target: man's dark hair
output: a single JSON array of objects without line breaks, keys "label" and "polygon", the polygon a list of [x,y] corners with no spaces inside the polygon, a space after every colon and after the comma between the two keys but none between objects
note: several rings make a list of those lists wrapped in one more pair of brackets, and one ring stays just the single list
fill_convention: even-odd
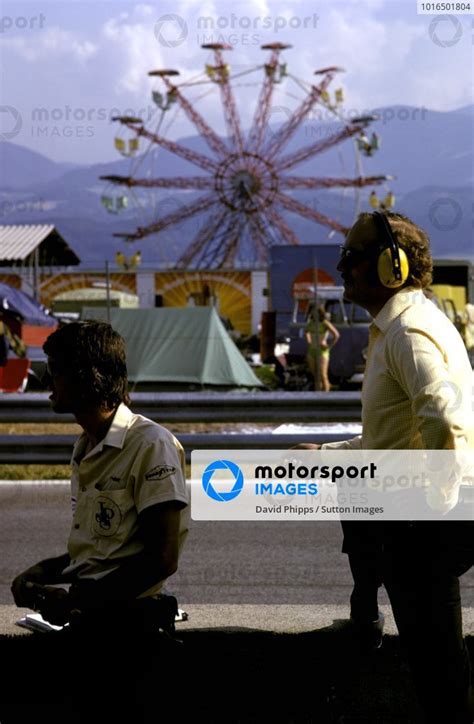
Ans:
[{"label": "man's dark hair", "polygon": [[58,367],[68,373],[77,384],[85,400],[93,406],[102,406],[112,409],[122,403],[129,404],[125,344],[124,340],[108,323],[92,320],[78,322],[73,322],[60,327],[48,337],[43,347],[44,352],[53,359]]},{"label": "man's dark hair", "polygon": [[[425,288],[431,284],[432,280],[433,262],[430,247],[430,243],[429,238],[425,231],[403,214],[387,211],[384,213],[389,223],[394,237],[398,244],[405,252],[408,259],[410,272],[405,286],[412,286],[420,288]],[[359,219],[365,221],[370,218],[373,218],[372,214],[366,213],[361,213]]]}]

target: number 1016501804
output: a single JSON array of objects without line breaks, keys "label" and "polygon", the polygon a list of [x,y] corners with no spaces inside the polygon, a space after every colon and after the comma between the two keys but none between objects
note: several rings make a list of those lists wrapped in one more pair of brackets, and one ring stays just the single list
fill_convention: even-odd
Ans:
[{"label": "number 1016501804", "polygon": [[474,7],[474,2],[422,2],[421,0],[417,0],[417,10],[418,14],[436,14],[445,13],[468,14],[472,14]]}]

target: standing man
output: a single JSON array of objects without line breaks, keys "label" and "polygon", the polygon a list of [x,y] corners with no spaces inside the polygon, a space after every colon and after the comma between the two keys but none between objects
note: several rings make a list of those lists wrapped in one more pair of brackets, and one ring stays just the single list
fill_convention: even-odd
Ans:
[{"label": "standing man", "polygon": [[[12,590],[16,605],[36,609],[52,624],[69,624],[62,635],[70,638],[71,650],[84,651],[90,643],[89,656],[100,649],[104,671],[114,671],[119,661],[130,662],[129,653],[148,640],[158,629],[173,626],[175,599],[162,595],[166,579],[176,571],[179,555],[188,529],[188,498],[186,489],[184,452],[176,438],[163,427],[130,411],[124,340],[106,323],[95,321],[73,322],[58,329],[46,341],[47,371],[52,408],[58,413],[72,413],[83,430],[73,449],[71,490],[73,516],[67,554],[39,562],[19,575],[13,582]],[[109,696],[109,700],[119,702],[119,710],[127,704],[127,691],[119,697]],[[135,674],[137,661],[144,661],[142,652],[130,670]],[[60,584],[69,584],[68,591]]]},{"label": "standing man", "polygon": [[[432,279],[432,261],[427,234],[401,213],[361,214],[347,236],[338,267],[343,277],[345,298],[366,309],[372,315],[367,362],[362,393],[362,435],[346,442],[323,445],[327,449],[403,449],[462,450],[474,447],[474,432],[472,402],[472,371],[461,336],[448,319],[422,292]],[[457,497],[447,489],[444,496],[437,490],[428,490],[428,501],[446,520],[426,522],[411,520],[407,509],[407,521],[383,523],[344,522],[344,551],[348,553],[355,586],[351,598],[351,616],[358,628],[375,645],[381,642],[383,620],[377,609],[377,588],[383,582],[389,595],[401,642],[409,660],[419,698],[429,724],[470,724],[470,666],[462,632],[459,576],[472,566],[474,538],[473,522],[449,522],[449,511],[457,504]]]}]

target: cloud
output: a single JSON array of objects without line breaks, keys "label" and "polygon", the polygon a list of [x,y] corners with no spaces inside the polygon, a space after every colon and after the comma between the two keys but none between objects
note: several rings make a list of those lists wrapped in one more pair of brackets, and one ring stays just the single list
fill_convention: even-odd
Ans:
[{"label": "cloud", "polygon": [[[458,72],[463,66],[463,54],[465,50],[461,42],[457,48],[437,48],[429,38],[428,29],[430,18],[404,15],[389,18],[379,13],[363,12],[349,1],[344,0],[344,7],[337,3],[322,13],[318,31],[317,50],[313,56],[313,62],[330,65],[336,64],[345,68],[347,73],[339,77],[346,90],[347,106],[364,109],[402,103],[433,108],[452,108],[466,102],[469,92],[467,74]],[[308,74],[308,52],[297,58],[300,73]]]},{"label": "cloud", "polygon": [[[462,103],[467,90],[462,74],[454,74],[455,60],[446,53],[446,75],[452,77],[449,96],[440,97],[441,90],[430,76],[432,55],[435,49],[427,34],[427,21],[422,17],[400,11],[387,16],[383,0],[341,0],[316,7],[303,0],[289,4],[269,3],[265,0],[232,5],[212,0],[185,0],[172,6],[168,3],[159,7],[144,4],[138,5],[107,20],[102,29],[102,45],[114,62],[112,86],[116,92],[127,92],[138,98],[150,95],[151,83],[147,74],[150,69],[165,67],[180,70],[179,84],[203,71],[205,62],[212,62],[212,53],[205,53],[200,47],[203,42],[230,42],[234,51],[225,53],[226,60],[233,68],[258,65],[265,56],[258,46],[276,40],[291,43],[294,48],[286,53],[291,72],[308,83],[314,82],[313,72],[316,68],[335,64],[346,68],[348,74],[333,82],[333,87],[345,85],[347,101],[352,107],[368,108],[397,103],[429,104],[428,92],[422,90],[425,81],[435,107],[447,107],[449,101]],[[211,116],[217,116],[210,100],[204,104],[211,109]],[[287,21],[284,28],[274,24],[276,19]],[[319,21],[308,25],[308,18],[314,18],[314,9]]]},{"label": "cloud", "polygon": [[101,31],[103,51],[114,58],[114,71],[113,85],[116,91],[125,91],[137,96],[142,95],[149,90],[150,86],[147,74],[152,69],[163,65],[161,58],[161,50],[154,33],[154,28],[156,21],[157,10],[147,5],[138,5],[130,12],[124,12],[106,21]]},{"label": "cloud", "polygon": [[[415,15],[412,0],[327,0],[315,4],[307,0],[258,0],[254,2],[219,0],[151,0],[95,3],[90,0],[70,1],[76,12],[61,12],[61,27],[45,26],[40,32],[6,33],[2,34],[2,56],[5,67],[2,95],[5,103],[18,109],[26,119],[35,107],[113,108],[150,118],[155,107],[151,98],[152,88],[162,92],[162,80],[147,76],[151,69],[170,68],[180,72],[176,79],[184,94],[217,133],[226,133],[220,84],[191,85],[189,81],[206,80],[205,63],[213,64],[213,53],[200,47],[204,42],[229,42],[233,49],[223,54],[233,74],[252,68],[256,71],[234,81],[237,108],[244,127],[250,127],[265,75],[263,65],[270,55],[259,46],[276,40],[293,46],[280,56],[288,65],[288,73],[301,80],[306,88],[318,81],[313,70],[330,65],[342,66],[347,72],[336,77],[329,90],[344,86],[346,99],[344,111],[362,111],[394,104],[405,104],[443,111],[472,103],[470,64],[472,60],[472,33],[470,16],[460,17],[464,34],[452,48],[434,43],[429,32],[432,17]],[[115,131],[107,121],[95,121],[91,137],[55,139],[37,136],[30,142],[49,155],[82,161],[114,153],[111,140]],[[272,124],[277,125],[286,119],[286,109],[294,110],[305,96],[305,91],[288,78],[274,88]],[[197,134],[195,128],[175,103],[163,119],[162,134],[170,138]],[[450,27],[438,27],[439,38],[450,37]],[[147,126],[152,129],[156,117]]]},{"label": "cloud", "polygon": [[97,45],[87,40],[80,40],[72,33],[57,27],[49,27],[36,36],[20,36],[6,37],[2,39],[2,45],[15,53],[22,59],[28,62],[35,62],[60,56],[71,56],[81,63],[88,62],[98,51]]},{"label": "cloud", "polygon": [[384,3],[387,0],[337,0],[334,4],[335,8],[339,5],[343,6],[346,10],[347,7],[354,7],[359,10],[362,8],[369,10],[378,10],[383,8]]}]

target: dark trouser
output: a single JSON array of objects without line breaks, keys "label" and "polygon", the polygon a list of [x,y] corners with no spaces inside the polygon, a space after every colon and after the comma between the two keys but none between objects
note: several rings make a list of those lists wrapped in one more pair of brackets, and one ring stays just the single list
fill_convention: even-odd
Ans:
[{"label": "dark trouser", "polygon": [[351,606],[367,605],[366,619],[373,617],[373,608],[376,604],[376,585],[378,580],[383,581],[389,595],[401,642],[412,671],[417,692],[429,724],[470,724],[473,720],[469,710],[471,693],[469,660],[462,634],[461,603],[459,588],[459,576],[469,569],[473,562],[474,526],[473,522],[392,522],[383,524],[378,531],[369,532],[372,523],[344,523],[344,533],[350,525],[343,549],[349,554],[355,583]]},{"label": "dark trouser", "polygon": [[[469,724],[473,721],[470,712],[470,699],[471,695],[469,658],[463,638],[459,578],[472,564],[472,549],[474,532],[472,523],[442,521],[438,522],[386,523],[384,538],[384,563],[383,580],[390,599],[400,638],[412,671],[417,692],[429,724]],[[470,552],[468,547],[470,537]]]},{"label": "dark trouser", "polygon": [[344,535],[343,550],[348,556],[354,585],[350,600],[350,608],[351,618],[358,623],[363,624],[378,620],[378,589],[382,584],[383,546],[381,524],[377,522],[341,521]]}]

